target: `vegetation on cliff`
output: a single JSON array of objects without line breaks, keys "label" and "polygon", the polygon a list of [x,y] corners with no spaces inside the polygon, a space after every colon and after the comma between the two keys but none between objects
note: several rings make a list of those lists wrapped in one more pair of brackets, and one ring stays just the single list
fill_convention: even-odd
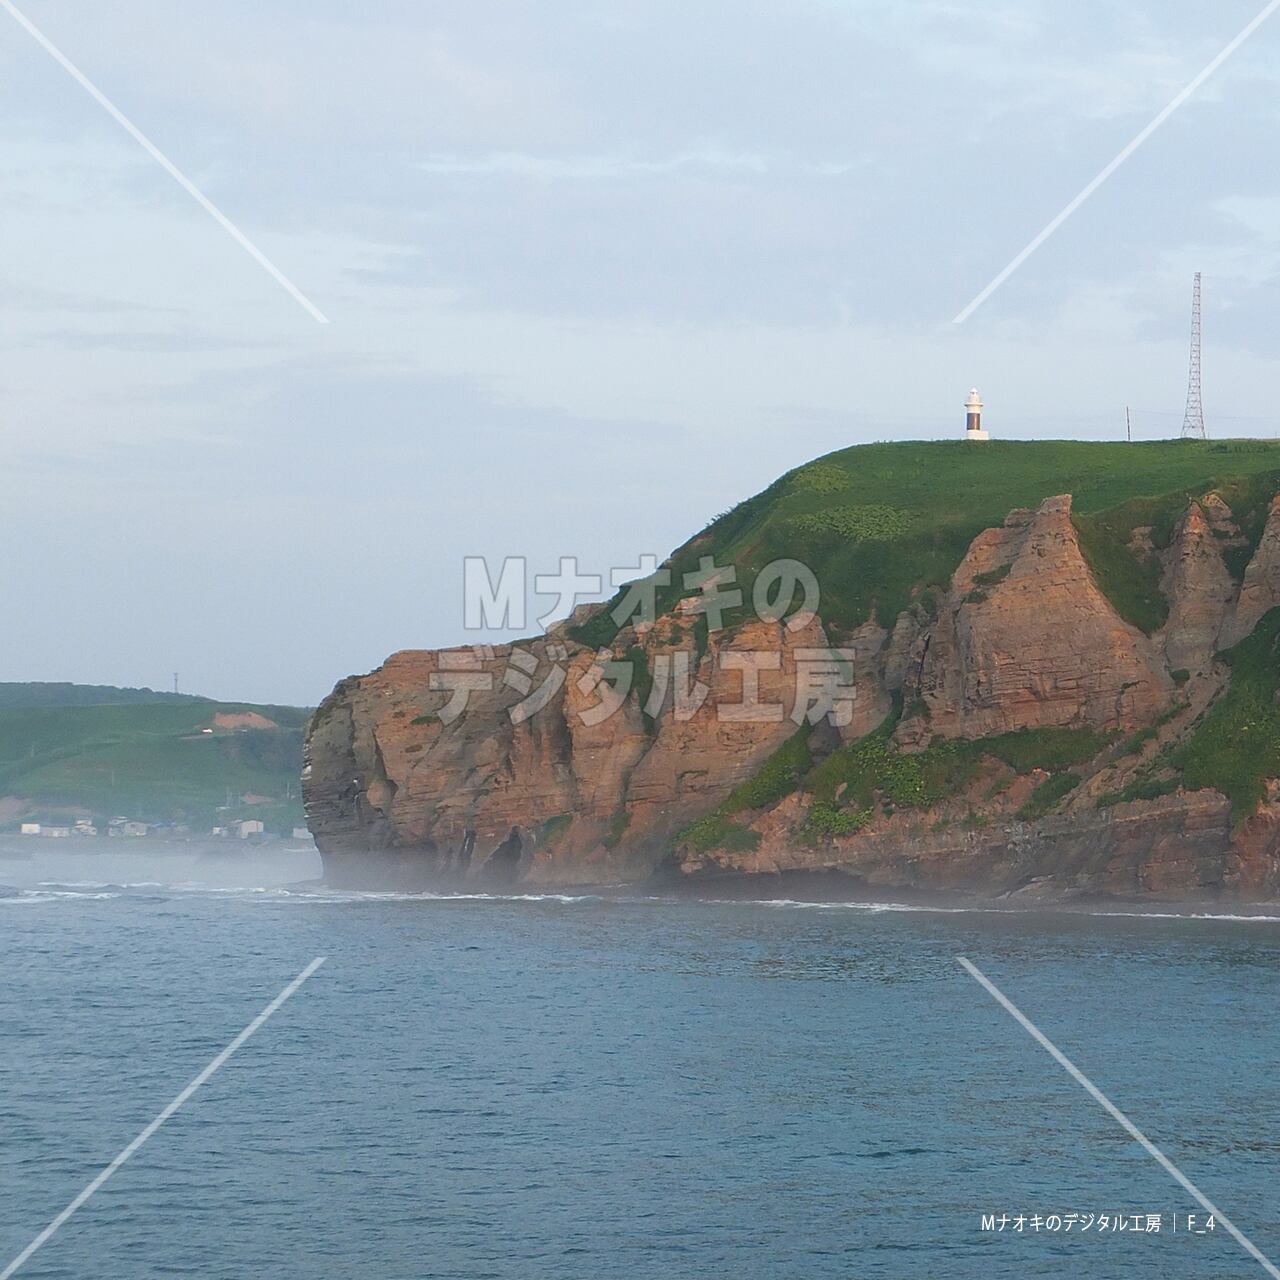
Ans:
[{"label": "vegetation on cliff", "polygon": [[[819,799],[861,812],[878,808],[924,808],[960,794],[979,774],[984,756],[998,760],[1020,775],[1034,771],[1057,771],[1092,760],[1108,743],[1108,736],[1088,729],[1041,729],[1016,732],[978,740],[936,738],[923,752],[904,753],[891,741],[892,719],[868,737],[837,750],[812,772],[805,784]],[[1048,798],[1048,791],[1039,797],[1042,805]]]},{"label": "vegetation on cliff", "polygon": [[[1212,480],[1199,486],[1185,487],[1151,497],[1136,498],[1109,509],[1075,516],[1083,551],[1101,588],[1123,618],[1150,635],[1167,621],[1170,606],[1161,589],[1161,566],[1157,556],[1141,550],[1144,542],[1157,553],[1169,547],[1190,500],[1213,490],[1227,503],[1243,539],[1242,545],[1223,547],[1224,560],[1238,582],[1243,578],[1245,569],[1262,535],[1271,498],[1280,488],[1280,473],[1267,468],[1256,473],[1228,474],[1225,467],[1215,471]],[[1226,444],[1199,446],[1212,461],[1269,459],[1274,467],[1278,450],[1268,442],[1250,442],[1247,450],[1240,444],[1232,452]]]},{"label": "vegetation on cliff", "polygon": [[807,839],[853,834],[864,828],[877,812],[924,809],[960,795],[980,776],[985,757],[999,761],[1019,775],[1041,770],[1051,776],[1038,786],[1018,816],[1028,821],[1051,812],[1078,784],[1079,776],[1068,769],[1092,760],[1112,742],[1111,736],[1085,728],[1048,728],[1015,732],[979,740],[935,738],[922,752],[903,752],[891,739],[900,715],[897,708],[874,732],[825,754],[815,764],[809,745],[810,730],[804,728],[776,751],[747,782],[740,784],[716,810],[684,830],[675,842],[701,854],[716,849],[739,851],[753,849],[759,838],[738,819],[745,811],[765,809],[801,789],[814,798],[800,835]]},{"label": "vegetation on cliff", "polygon": [[[1270,781],[1280,776],[1280,607],[1265,615],[1252,634],[1229,651],[1218,655],[1231,669],[1229,685],[1184,738],[1172,742],[1139,769],[1126,788],[1099,796],[1097,806],[1105,809],[1124,802],[1155,799],[1183,788],[1189,790],[1214,789],[1229,798],[1236,824],[1252,816],[1266,798]],[[1159,724],[1135,735],[1126,748],[1140,749],[1160,728]],[[1185,709],[1180,703],[1172,711]]]},{"label": "vegetation on cliff", "polygon": [[1172,756],[1171,764],[1181,771],[1182,784],[1191,789],[1211,787],[1229,796],[1237,820],[1250,816],[1266,796],[1268,780],[1280,777],[1280,640],[1280,607],[1267,613],[1252,634],[1223,656],[1231,667],[1231,684],[1186,741]]}]

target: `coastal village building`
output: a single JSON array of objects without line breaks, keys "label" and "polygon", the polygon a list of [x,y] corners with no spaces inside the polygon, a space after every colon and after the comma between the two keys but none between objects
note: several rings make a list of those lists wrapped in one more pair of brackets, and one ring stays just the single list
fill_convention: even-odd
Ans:
[{"label": "coastal village building", "polygon": [[107,832],[108,837],[121,837],[138,838],[145,837],[148,833],[148,824],[130,820],[125,817],[116,817],[109,821]]}]

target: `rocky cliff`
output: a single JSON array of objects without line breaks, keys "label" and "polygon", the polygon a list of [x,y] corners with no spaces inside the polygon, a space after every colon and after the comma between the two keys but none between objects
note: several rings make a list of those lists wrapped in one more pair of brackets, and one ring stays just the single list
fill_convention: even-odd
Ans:
[{"label": "rocky cliff", "polygon": [[[1083,539],[1070,494],[1051,495],[972,536],[946,580],[920,583],[892,618],[876,602],[865,618],[796,612],[783,619],[742,614],[710,627],[698,591],[671,591],[653,617],[585,618],[521,645],[398,653],[372,674],[342,681],[318,711],[309,730],[304,784],[307,812],[332,883],[355,886],[554,885],[816,875],[852,890],[1261,899],[1280,892],[1280,717],[1274,693],[1280,618],[1280,497],[1238,520],[1220,486],[1176,494],[1143,525],[1144,499]],[[1159,626],[1136,626],[1124,583],[1160,603]]]},{"label": "rocky cliff", "polygon": [[908,683],[908,694],[920,702],[920,714],[899,729],[899,741],[920,745],[933,736],[982,738],[1014,730],[1082,724],[1117,730],[1150,722],[1167,703],[1174,685],[1161,660],[1158,644],[1121,619],[1096,584],[1083,555],[1071,515],[1071,497],[1066,495],[1047,500],[1035,511],[1014,511],[1001,527],[978,536],[956,572],[936,620],[922,634],[919,659]]}]

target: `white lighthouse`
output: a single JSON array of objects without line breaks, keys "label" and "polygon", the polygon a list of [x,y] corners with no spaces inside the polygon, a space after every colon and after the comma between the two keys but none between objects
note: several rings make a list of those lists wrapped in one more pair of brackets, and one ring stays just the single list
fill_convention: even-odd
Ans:
[{"label": "white lighthouse", "polygon": [[982,428],[982,414],[984,406],[977,388],[973,388],[966,403],[967,419],[965,439],[972,442],[984,442],[989,440],[989,434]]}]

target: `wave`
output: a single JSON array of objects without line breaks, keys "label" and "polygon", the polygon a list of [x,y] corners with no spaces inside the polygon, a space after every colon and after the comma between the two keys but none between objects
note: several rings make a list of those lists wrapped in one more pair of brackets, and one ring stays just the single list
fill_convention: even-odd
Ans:
[{"label": "wave", "polygon": [[167,887],[161,883],[153,881],[133,882],[67,881],[45,881],[39,883],[37,887],[43,890],[63,890],[73,892],[88,890],[107,890],[116,891],[142,889],[162,889]]},{"label": "wave", "polygon": [[221,886],[189,881],[168,885],[153,881],[119,883],[83,880],[40,882],[36,889],[20,889],[14,894],[0,897],[0,903],[26,904],[62,900],[110,900],[137,892],[249,899],[258,903],[339,904],[394,902],[466,903],[471,902],[580,904],[605,902],[616,905],[701,906],[879,914],[986,915],[1019,916],[1032,913],[1099,918],[1171,920],[1280,925],[1280,915],[1245,911],[1174,910],[1137,907],[1080,907],[1065,903],[1012,904],[978,903],[955,905],[853,900],[827,901],[786,898],[710,898],[663,895],[552,892],[536,893],[337,890],[312,882],[280,886],[247,885]]},{"label": "wave", "polygon": [[115,899],[122,895],[117,892],[98,892],[39,888],[32,890],[23,889],[14,895],[0,896],[0,906],[11,905],[23,905],[64,900],[95,901]]},{"label": "wave", "polygon": [[1174,912],[1141,910],[1132,911],[1112,910],[1099,910],[1077,913],[1103,917],[1110,916],[1125,918],[1140,918],[1260,923],[1280,923],[1280,916],[1257,913]]},{"label": "wave", "polygon": [[553,893],[537,894],[467,893],[445,893],[430,891],[374,891],[311,889],[303,890],[279,888],[255,891],[279,899],[334,903],[353,902],[471,902],[482,901],[505,902],[555,902],[565,904],[617,900],[597,894],[574,895]]},{"label": "wave", "polygon": [[825,910],[850,910],[874,914],[896,912],[958,914],[981,912],[1001,912],[1001,907],[951,907],[889,902],[831,901],[817,901],[786,899],[706,899],[700,900],[717,905],[751,905],[784,908]]},{"label": "wave", "polygon": [[710,905],[737,906],[759,906],[791,909],[855,911],[865,913],[980,914],[1010,916],[1022,916],[1034,913],[1106,918],[1157,919],[1260,923],[1280,923],[1280,916],[1260,913],[1238,913],[1141,909],[1130,910],[1103,907],[1086,909],[1063,903],[1043,903],[1035,906],[982,904],[954,906],[889,902],[839,901],[813,901],[789,899],[698,899]]}]

